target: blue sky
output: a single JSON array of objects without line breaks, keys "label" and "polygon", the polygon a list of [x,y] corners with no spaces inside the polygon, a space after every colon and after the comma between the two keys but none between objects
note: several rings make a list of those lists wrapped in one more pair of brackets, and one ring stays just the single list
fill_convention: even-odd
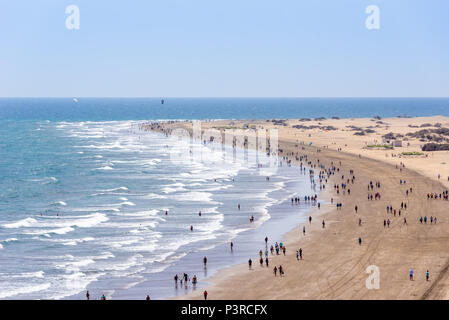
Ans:
[{"label": "blue sky", "polygon": [[[449,97],[449,1],[445,0],[256,0],[140,0],[118,1],[92,0],[0,0],[0,96],[9,97],[280,97]],[[72,3],[80,8],[80,30],[68,30],[65,25],[66,16],[65,8]],[[380,30],[367,30],[365,7],[376,4],[380,9]]]}]

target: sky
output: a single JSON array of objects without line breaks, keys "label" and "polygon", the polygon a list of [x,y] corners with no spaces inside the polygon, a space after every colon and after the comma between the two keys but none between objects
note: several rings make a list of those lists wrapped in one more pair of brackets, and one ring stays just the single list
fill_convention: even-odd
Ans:
[{"label": "sky", "polygon": [[[0,97],[449,97],[449,0],[229,0],[15,0],[0,0]],[[80,11],[78,31],[66,28],[66,8],[70,5],[76,5]],[[369,15],[365,11],[369,5],[378,5],[380,28],[371,30],[364,23]]]}]

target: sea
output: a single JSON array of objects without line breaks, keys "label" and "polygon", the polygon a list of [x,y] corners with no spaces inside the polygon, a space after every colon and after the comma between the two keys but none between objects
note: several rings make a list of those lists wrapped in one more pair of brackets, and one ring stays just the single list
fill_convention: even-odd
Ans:
[{"label": "sea", "polygon": [[[265,250],[265,236],[269,239],[269,245],[283,241],[286,233],[306,220],[316,209],[313,203],[292,204],[290,198],[319,194],[312,175],[278,159],[263,155],[256,157],[260,162],[249,161],[251,151],[244,157],[236,157],[232,148],[217,149],[203,143],[193,143],[141,129],[140,124],[162,120],[270,119],[332,117],[379,117],[449,115],[449,98],[345,99],[279,98],[164,98],[164,105],[159,98],[25,98],[0,98],[0,299],[84,299],[86,290],[90,291],[91,299],[99,299],[103,294],[109,299],[144,299],[148,294],[153,299],[166,299],[206,287],[210,276],[226,267],[253,259],[256,265],[259,250]],[[198,278],[197,285],[175,286],[173,277],[184,273]],[[188,151],[193,147],[202,157],[191,156]],[[269,163],[273,170],[266,171],[259,163]],[[183,156],[179,157],[179,150],[186,150]],[[206,267],[202,264],[205,256],[208,261]]]}]

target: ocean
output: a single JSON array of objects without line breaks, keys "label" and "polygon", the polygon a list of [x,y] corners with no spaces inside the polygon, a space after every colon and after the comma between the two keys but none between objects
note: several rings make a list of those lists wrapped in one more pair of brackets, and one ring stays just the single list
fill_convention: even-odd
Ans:
[{"label": "ocean", "polygon": [[414,116],[449,115],[449,98],[165,98],[165,103],[161,106],[161,98],[79,98],[78,103],[74,104],[72,98],[0,98],[0,119],[21,120],[82,121],[101,121],[157,119],[266,119],[331,117],[335,116],[343,118],[355,118],[379,116],[383,117]]},{"label": "ocean", "polygon": [[[289,200],[292,196],[302,196],[318,193],[307,174],[278,160],[275,172],[267,182],[265,172],[257,165],[246,159],[229,156],[230,150],[213,150],[206,144],[195,147],[208,157],[173,157],[173,152],[186,149],[185,142],[160,134],[141,131],[138,125],[149,120],[166,119],[185,119],[347,117],[448,115],[449,99],[166,99],[162,106],[159,99],[79,99],[78,104],[71,99],[19,99],[1,98],[0,106],[0,299],[84,299],[85,290],[89,290],[93,299],[97,299],[103,294],[112,299],[144,299],[148,293],[153,299],[172,297],[207,285],[207,278],[226,266],[245,262],[264,248],[264,239],[267,235],[271,243],[282,241],[285,233],[306,219],[314,208],[312,204],[292,205]],[[199,279],[197,287],[175,288],[173,276],[184,272]],[[208,267],[203,269],[202,258],[208,256]],[[229,248],[230,240],[235,243],[233,252]],[[255,223],[248,222],[252,215]]]}]

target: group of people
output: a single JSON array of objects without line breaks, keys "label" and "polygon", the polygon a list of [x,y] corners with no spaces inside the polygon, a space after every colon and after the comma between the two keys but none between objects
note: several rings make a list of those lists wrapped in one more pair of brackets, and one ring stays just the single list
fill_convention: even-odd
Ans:
[{"label": "group of people", "polygon": [[178,274],[175,274],[174,278],[175,284],[176,289],[178,285],[178,280],[181,286],[184,284],[185,287],[187,287],[189,282],[191,282],[194,287],[197,283],[197,277],[195,274],[191,279],[188,274],[184,273],[182,275],[178,276]]},{"label": "group of people", "polygon": [[446,190],[441,193],[437,194],[438,193],[428,193],[427,195],[427,199],[440,199],[449,200],[449,191],[447,190]]},{"label": "group of people", "polygon": [[[409,272],[409,278],[412,282],[414,279],[414,273],[413,269],[410,269]],[[430,273],[428,269],[427,268],[425,275],[426,281],[429,281],[430,279]]]},{"label": "group of people", "polygon": [[277,276],[277,272],[279,271],[279,275],[281,278],[284,274],[284,270],[281,264],[278,269],[276,266],[275,266],[273,270],[275,278]]},{"label": "group of people", "polygon": [[[430,224],[436,224],[437,222],[437,217],[430,216]],[[421,224],[423,224],[421,223],[427,224],[427,216],[422,217],[422,215],[419,220]]]},{"label": "group of people", "polygon": [[[86,300],[90,300],[90,294],[88,290],[86,292]],[[103,293],[100,298],[100,300],[104,300],[102,301],[106,300],[106,297]],[[147,300],[149,300],[149,295],[147,295]]]},{"label": "group of people", "polygon": [[[316,194],[312,196],[304,196],[304,201],[305,203],[312,202],[316,202],[318,197]],[[301,199],[298,195],[298,197],[291,198],[291,203],[294,204],[300,204],[301,200]]]}]

